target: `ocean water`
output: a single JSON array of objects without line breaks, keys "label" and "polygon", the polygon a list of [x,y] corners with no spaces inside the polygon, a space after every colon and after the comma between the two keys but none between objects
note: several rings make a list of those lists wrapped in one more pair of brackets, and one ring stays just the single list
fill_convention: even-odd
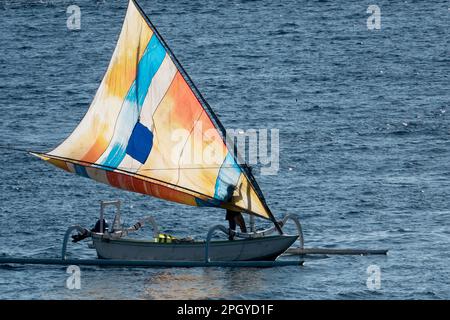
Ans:
[{"label": "ocean water", "polygon": [[[304,267],[284,267],[269,269],[191,268],[164,268],[142,269],[81,267],[81,290],[65,289],[66,268],[50,266],[0,266],[0,299],[450,299],[450,118],[450,12],[448,1],[207,1],[140,1],[141,4],[226,127],[236,129],[263,128],[280,130],[280,168],[276,176],[256,176],[274,213],[279,218],[288,213],[297,214],[302,222],[307,247],[390,249],[388,256],[344,256],[307,258]],[[2,163],[0,189],[0,255],[5,256],[38,257],[59,257],[65,229],[71,224],[93,225],[98,215],[100,200],[122,199],[125,222],[131,224],[144,215],[153,214],[164,231],[181,236],[203,237],[211,225],[225,222],[222,210],[192,208],[118,190],[59,170],[25,153],[2,147],[48,151],[69,135],[84,115],[104,74],[115,45],[126,9],[127,1],[47,0],[35,1],[1,0],[0,6],[0,158]],[[77,4],[81,10],[81,29],[73,32],[66,27],[67,6]],[[368,30],[366,9],[375,3],[381,8],[381,30]],[[370,291],[366,284],[369,265],[379,266],[381,273],[381,288]],[[83,243],[68,246],[72,257],[94,257],[95,253]]]}]

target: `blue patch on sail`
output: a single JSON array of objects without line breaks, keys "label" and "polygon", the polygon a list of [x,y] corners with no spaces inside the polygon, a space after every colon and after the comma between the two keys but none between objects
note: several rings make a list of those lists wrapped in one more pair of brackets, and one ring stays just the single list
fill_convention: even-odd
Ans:
[{"label": "blue patch on sail", "polygon": [[89,176],[88,175],[85,167],[81,165],[74,164],[75,173],[78,175],[89,178]]},{"label": "blue patch on sail", "polygon": [[141,59],[137,70],[137,74],[135,82],[136,88],[136,93],[135,98],[140,110],[142,106],[153,78],[161,65],[166,56],[166,52],[164,48],[158,39],[154,34],[150,40],[146,49]]},{"label": "blue patch on sail", "polygon": [[220,200],[214,199],[207,200],[203,200],[199,198],[195,198],[195,199],[197,206],[202,207],[216,207],[220,206],[221,202]]},{"label": "blue patch on sail", "polygon": [[239,167],[230,153],[228,153],[223,162],[216,180],[214,198],[219,199],[226,202],[230,200],[233,191],[238,182],[241,172],[240,167]]},{"label": "blue patch on sail", "polygon": [[127,146],[126,153],[136,160],[143,164],[145,163],[150,153],[151,149],[153,145],[153,135],[151,131],[147,127],[143,125],[139,122],[137,122],[133,130]]},{"label": "blue patch on sail", "polygon": [[105,158],[101,163],[102,165],[115,168],[121,163],[127,152],[127,140],[137,121],[144,101],[148,93],[149,88],[154,77],[166,56],[166,51],[156,36],[154,34],[150,40],[138,65],[136,78],[128,92],[116,123],[116,129],[110,144],[110,150]]}]

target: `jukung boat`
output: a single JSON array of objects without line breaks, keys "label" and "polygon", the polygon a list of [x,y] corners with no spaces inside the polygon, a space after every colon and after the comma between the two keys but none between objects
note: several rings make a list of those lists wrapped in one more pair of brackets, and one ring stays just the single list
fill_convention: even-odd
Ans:
[{"label": "jukung boat", "polygon": [[[128,228],[121,224],[120,202],[102,202],[98,229],[87,230],[78,226],[69,229],[66,235],[78,229],[78,234],[72,237],[77,240],[90,237],[100,259],[143,261],[252,261],[274,260],[294,243],[302,232],[296,216],[287,216],[281,221],[277,221],[268,206],[263,194],[250,169],[228,143],[224,127],[160,34],[135,0],[130,0],[121,32],[109,66],[87,113],[70,136],[49,153],[31,152],[36,156],[66,171],[125,190],[143,194],[182,204],[200,207],[213,207],[243,212],[250,215],[251,225],[249,233],[234,232],[222,226],[213,226],[204,240],[179,239],[160,234],[154,217],[145,218]],[[150,239],[137,239],[128,235],[144,225],[152,225],[154,234]],[[109,205],[116,206],[117,210],[113,223],[107,227],[104,221],[104,208]],[[257,232],[254,226],[254,217],[270,220],[275,227]],[[281,229],[288,219],[294,220],[300,234],[288,235]],[[224,240],[211,240],[213,233],[219,229],[225,234]],[[229,235],[235,236],[233,240],[228,239]],[[216,160],[211,165],[211,157]]]}]

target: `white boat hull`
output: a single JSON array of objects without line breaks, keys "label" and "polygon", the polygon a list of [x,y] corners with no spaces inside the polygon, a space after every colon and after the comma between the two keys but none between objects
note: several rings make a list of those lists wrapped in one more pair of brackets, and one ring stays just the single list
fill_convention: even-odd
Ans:
[{"label": "white boat hull", "polygon": [[[92,236],[94,246],[97,252],[98,257],[102,259],[137,260],[180,261],[205,261],[205,242],[179,243],[157,243],[149,240],[125,239],[109,239],[98,234]],[[209,245],[209,256],[211,261],[253,261],[274,260],[294,243],[298,236],[277,235],[258,238],[227,241],[211,241]]]}]

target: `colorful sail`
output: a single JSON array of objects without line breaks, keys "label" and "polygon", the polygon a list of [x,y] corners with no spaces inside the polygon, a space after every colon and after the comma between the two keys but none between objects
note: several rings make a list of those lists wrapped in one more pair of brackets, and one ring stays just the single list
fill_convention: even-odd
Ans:
[{"label": "colorful sail", "polygon": [[67,171],[119,188],[193,206],[212,206],[239,210],[273,220],[272,215],[254,185],[230,153],[220,133],[179,69],[156,31],[144,16],[135,2],[130,0],[118,42],[107,71],[88,111],[73,133],[55,149],[46,154],[34,153],[39,157]]}]

